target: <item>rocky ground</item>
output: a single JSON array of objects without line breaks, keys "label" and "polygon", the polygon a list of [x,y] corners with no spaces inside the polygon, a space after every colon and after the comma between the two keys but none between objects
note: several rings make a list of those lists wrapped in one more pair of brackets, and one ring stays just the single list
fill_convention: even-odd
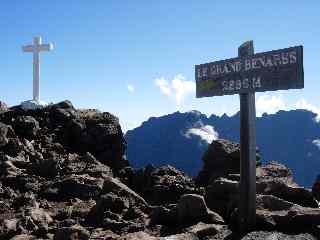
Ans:
[{"label": "rocky ground", "polygon": [[0,101],[0,239],[23,239],[86,240],[90,239],[155,240],[178,240],[241,239],[245,240],[262,239],[274,240],[281,239],[292,240],[297,239],[320,240],[320,211],[318,203],[320,192],[320,179],[311,190],[300,187],[294,183],[291,171],[285,166],[275,162],[265,166],[260,166],[259,157],[257,152],[257,224],[253,231],[241,236],[238,232],[237,215],[239,175],[239,145],[225,140],[213,141],[203,158],[204,164],[203,170],[195,180],[170,165],[156,168],[151,165],[139,170],[131,168],[125,157],[126,145],[118,119],[110,113],[103,113],[96,110],[76,110],[68,100],[36,111],[24,111],[18,107],[9,108]]}]

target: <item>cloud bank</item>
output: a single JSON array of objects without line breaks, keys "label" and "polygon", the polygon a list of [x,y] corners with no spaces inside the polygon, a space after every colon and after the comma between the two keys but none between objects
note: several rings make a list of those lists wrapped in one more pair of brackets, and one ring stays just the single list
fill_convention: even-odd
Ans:
[{"label": "cloud bank", "polygon": [[313,113],[317,114],[316,119],[318,121],[320,121],[320,108],[317,107],[309,103],[303,98],[301,99],[295,104],[295,108],[298,109],[305,109],[313,112]]},{"label": "cloud bank", "polygon": [[187,138],[191,138],[193,136],[191,135],[198,136],[203,140],[209,144],[211,144],[212,141],[218,139],[219,135],[215,130],[214,127],[213,127],[209,125],[205,125],[205,126],[198,128],[192,128],[188,130],[185,134],[185,135]]},{"label": "cloud bank", "polygon": [[283,100],[281,95],[277,96],[272,96],[268,94],[265,94],[257,98],[256,105],[256,107],[257,115],[260,116],[264,113],[273,114],[279,111],[280,110],[284,110],[287,108],[285,103]]},{"label": "cloud bank", "polygon": [[320,108],[317,107],[309,103],[303,98],[300,99],[295,103],[292,105],[291,103],[290,106],[283,100],[282,95],[275,95],[266,94],[259,96],[256,101],[256,108],[257,116],[261,116],[264,113],[273,114],[279,111],[280,110],[301,109],[309,110],[317,115],[315,120],[319,122],[320,122]]},{"label": "cloud bank", "polygon": [[158,87],[162,94],[163,94],[168,97],[172,97],[173,96],[178,106],[182,103],[186,96],[190,94],[195,93],[196,87],[196,85],[194,81],[188,81],[180,74],[178,74],[170,81],[163,78],[156,79],[154,83]]}]

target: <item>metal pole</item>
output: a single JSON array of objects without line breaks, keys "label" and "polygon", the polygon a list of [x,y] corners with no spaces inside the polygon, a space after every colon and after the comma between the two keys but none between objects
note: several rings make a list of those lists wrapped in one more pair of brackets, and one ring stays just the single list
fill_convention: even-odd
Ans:
[{"label": "metal pole", "polygon": [[[256,211],[256,122],[255,99],[255,92],[240,93],[240,176],[240,190],[239,213],[239,230],[242,232],[247,232],[253,229],[255,225]],[[238,56],[243,57],[254,54],[253,41],[247,41],[238,48]]]}]

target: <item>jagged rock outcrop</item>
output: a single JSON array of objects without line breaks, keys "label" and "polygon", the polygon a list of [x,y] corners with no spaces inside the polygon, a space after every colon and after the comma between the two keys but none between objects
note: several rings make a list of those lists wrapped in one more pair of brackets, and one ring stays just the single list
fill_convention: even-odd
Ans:
[{"label": "jagged rock outcrop", "polygon": [[[257,168],[256,190],[258,194],[271,195],[278,197],[282,199],[305,207],[318,208],[318,204],[310,190],[301,187],[293,182],[291,171],[283,165],[272,161],[271,163]],[[239,199],[239,176],[235,175],[230,175],[225,178],[218,178],[206,187],[206,191],[205,198],[207,203],[210,208],[228,219],[235,208],[237,207]]]},{"label": "jagged rock outcrop", "polygon": [[[102,113],[96,110],[76,110],[69,100],[37,110],[25,111],[18,106],[0,111],[0,239],[9,239],[14,236],[18,239],[46,239],[50,234],[55,239],[70,239],[76,236],[82,239],[89,239],[90,232],[85,224],[95,227],[89,220],[90,215],[103,200],[106,194],[113,194],[129,204],[122,212],[118,212],[120,225],[122,224],[121,219],[131,226],[136,224],[131,221],[143,217],[149,206],[141,197],[118,180],[114,178],[122,168],[128,166],[128,162],[124,157],[126,146],[118,119],[109,113]],[[115,215],[112,207],[109,212],[111,216]],[[111,219],[108,224],[118,225]],[[103,222],[107,221],[104,217]]]},{"label": "jagged rock outcrop", "polygon": [[[202,186],[206,186],[209,182],[214,180],[220,177],[225,177],[230,174],[240,174],[240,145],[236,143],[224,139],[220,139],[212,142],[209,146],[207,150],[204,154],[202,158],[203,162],[203,168],[199,173],[196,179],[196,184]],[[260,165],[260,158],[261,158],[257,149],[257,165]]]},{"label": "jagged rock outcrop", "polygon": [[[211,155],[205,168],[214,173],[205,179],[205,188],[197,186],[192,178],[171,166],[154,167],[150,165],[142,169],[132,169],[124,156],[126,144],[117,118],[109,113],[104,113],[94,110],[76,110],[68,100],[42,109],[25,111],[17,106],[0,112],[0,239],[49,239],[58,240],[67,239],[82,240],[105,239],[140,239],[169,240],[240,239],[238,233],[233,230],[237,213],[239,172],[239,153],[237,144],[226,141],[220,141],[220,157],[216,158]],[[315,235],[319,233],[320,214],[313,196],[316,193],[300,187],[293,181],[291,171],[283,165],[275,163],[257,168],[257,188],[260,194],[257,199],[257,212],[258,224],[255,230],[290,231],[289,224],[294,224],[297,231],[306,231]],[[261,232],[263,236],[278,236],[284,239],[287,235],[276,232]],[[242,239],[249,239],[259,233],[251,233]],[[298,237],[306,237],[311,240],[312,236],[299,234]]]},{"label": "jagged rock outcrop", "polygon": [[193,179],[181,171],[171,166],[164,166],[155,168],[151,164],[146,167],[136,171],[131,168],[127,168],[123,169],[120,175],[124,182],[133,189],[137,192],[149,203],[153,205],[157,205],[177,203],[180,198],[183,194],[194,193],[199,193],[199,191],[197,190]]},{"label": "jagged rock outcrop", "polygon": [[[315,198],[316,187],[313,188],[313,192],[300,186],[294,182],[292,172],[285,166],[276,162],[270,162],[269,164],[257,167],[256,183],[257,197],[257,224],[254,229],[263,230],[280,231],[297,233],[308,232],[317,236],[319,232],[318,227],[320,225],[319,218],[320,211],[318,203]],[[211,177],[206,186],[205,199],[208,207],[219,214],[224,217],[225,221],[229,223],[235,231],[238,229],[238,219],[239,187],[240,175],[233,172],[233,167],[227,164],[223,167],[229,167],[231,170],[223,170],[222,173],[229,172],[222,177],[217,178]],[[221,140],[217,145],[225,144],[225,147],[220,149],[224,149],[225,155],[219,152],[218,156],[227,156],[225,162],[230,162],[231,158],[236,159],[236,156],[228,156],[230,152],[231,147],[236,145]],[[212,157],[213,161],[216,160],[220,165],[220,159]],[[233,152],[239,156],[239,152]],[[203,176],[200,172],[199,177]],[[292,226],[295,226],[293,230]],[[216,164],[213,162],[212,165]]]},{"label": "jagged rock outcrop", "polygon": [[[59,150],[65,149],[71,152],[83,155],[88,151],[99,161],[107,165],[116,171],[128,165],[128,163],[123,157],[126,148],[126,144],[121,129],[118,118],[107,112],[103,113],[96,110],[76,110],[68,100],[36,111],[25,111],[16,106],[5,112],[0,115],[0,122],[12,127],[13,131],[9,131],[11,135],[11,147],[19,148],[21,142],[29,140],[30,144],[22,144],[32,148],[28,150],[44,155],[43,151],[51,150],[49,154],[53,152],[59,153]],[[36,158],[41,158],[41,156],[36,156]]]},{"label": "jagged rock outcrop", "polygon": [[[296,233],[310,232],[318,235],[317,229],[320,224],[320,208],[311,208],[303,207],[299,205],[284,200],[271,195],[257,195],[256,206],[256,219],[257,223],[255,228],[261,230],[274,231],[278,231]],[[233,212],[231,219],[231,225],[234,229],[238,229],[238,212],[237,210]]]}]

